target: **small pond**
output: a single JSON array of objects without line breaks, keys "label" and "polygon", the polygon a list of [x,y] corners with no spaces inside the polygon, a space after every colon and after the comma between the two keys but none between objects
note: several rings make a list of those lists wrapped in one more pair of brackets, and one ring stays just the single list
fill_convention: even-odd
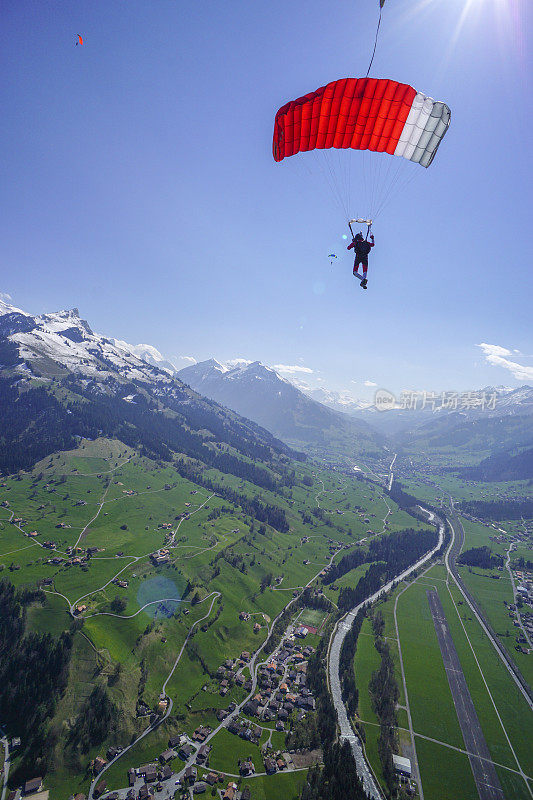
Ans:
[{"label": "small pond", "polygon": [[137,593],[137,602],[141,608],[150,602],[143,610],[148,616],[154,619],[163,617],[170,618],[179,612],[184,589],[180,589],[175,581],[167,577],[157,576],[143,581],[140,586]]}]

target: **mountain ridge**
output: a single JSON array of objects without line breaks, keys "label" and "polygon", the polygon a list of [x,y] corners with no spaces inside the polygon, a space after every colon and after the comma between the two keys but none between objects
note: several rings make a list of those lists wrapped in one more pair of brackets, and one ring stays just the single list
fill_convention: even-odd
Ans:
[{"label": "mountain ridge", "polygon": [[180,369],[179,377],[194,389],[245,416],[254,420],[278,437],[294,446],[311,448],[316,452],[334,452],[355,455],[363,450],[377,452],[382,448],[382,438],[363,421],[355,420],[340,412],[328,408],[305,394],[291,382],[281,376],[271,367],[266,366],[257,361],[229,368],[212,359]]}]

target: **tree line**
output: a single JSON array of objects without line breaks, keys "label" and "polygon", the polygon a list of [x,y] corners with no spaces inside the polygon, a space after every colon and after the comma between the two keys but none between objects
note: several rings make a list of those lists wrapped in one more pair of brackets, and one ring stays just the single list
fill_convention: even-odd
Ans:
[{"label": "tree line", "polygon": [[399,699],[399,689],[395,675],[395,670],[389,647],[383,637],[384,629],[384,621],[380,610],[373,615],[373,629],[375,637],[375,646],[381,657],[380,666],[372,675],[369,686],[372,705],[374,711],[380,722],[380,734],[378,740],[378,752],[382,766],[383,774],[390,797],[395,796],[398,783],[392,757],[394,753],[398,752],[398,746],[396,705]]},{"label": "tree line", "polygon": [[488,501],[481,500],[471,501],[465,501],[459,504],[460,511],[487,521],[498,521],[520,519],[533,519],[533,499],[529,499],[525,498],[520,500],[510,500]]},{"label": "tree line", "polygon": [[49,729],[49,723],[67,684],[73,636],[71,632],[63,632],[58,638],[49,634],[25,633],[27,605],[45,599],[42,591],[16,590],[9,581],[1,580],[0,585],[0,718],[10,734],[21,738],[21,759],[11,776],[15,785],[37,774],[44,774],[50,766],[55,740]]},{"label": "tree line", "polygon": [[494,555],[489,546],[483,546],[481,547],[468,549],[461,554],[457,561],[460,564],[487,569],[495,568],[503,565],[503,557],[500,555]]},{"label": "tree line", "polygon": [[347,709],[348,715],[353,717],[357,710],[359,695],[355,680],[354,665],[354,659],[359,635],[364,617],[364,613],[361,609],[357,615],[351,628],[346,635],[344,639],[340,654],[339,663],[339,670],[341,677],[341,687],[342,699]]},{"label": "tree line", "polygon": [[347,554],[335,565],[324,578],[324,583],[330,584],[348,572],[364,563],[372,563],[355,587],[342,587],[339,594],[338,606],[340,610],[349,610],[375,592],[385,583],[391,580],[437,544],[438,536],[434,530],[424,530],[406,529],[374,540],[366,547]]}]

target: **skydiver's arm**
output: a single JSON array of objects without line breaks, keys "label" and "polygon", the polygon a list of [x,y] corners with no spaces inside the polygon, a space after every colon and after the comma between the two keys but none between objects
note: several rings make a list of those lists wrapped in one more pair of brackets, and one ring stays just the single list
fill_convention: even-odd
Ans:
[{"label": "skydiver's arm", "polygon": [[348,250],[354,248],[355,246],[355,240],[352,240],[351,245],[350,243],[347,247]]}]

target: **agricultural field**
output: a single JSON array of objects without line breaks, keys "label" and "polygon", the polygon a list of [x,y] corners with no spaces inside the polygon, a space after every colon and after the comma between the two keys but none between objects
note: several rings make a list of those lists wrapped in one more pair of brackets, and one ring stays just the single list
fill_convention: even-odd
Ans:
[{"label": "agricultural field", "polygon": [[[506,798],[526,798],[529,794],[519,768],[529,775],[533,772],[533,761],[528,743],[533,735],[533,721],[526,703],[456,587],[446,582],[446,570],[442,564],[436,564],[421,574],[411,583],[402,583],[387,600],[378,602],[375,607],[383,613],[387,641],[396,646],[392,651],[397,682],[401,690],[399,706],[408,705],[411,713],[417,757],[425,799],[436,800],[459,797],[476,797],[477,793],[468,759],[464,754],[465,746],[444,667],[426,594],[428,589],[435,589],[440,597],[477,715]],[[372,736],[374,717],[365,689],[372,671],[379,663],[370,625],[365,620],[358,642],[354,668],[360,694],[359,715],[366,724],[367,753],[378,776],[381,768],[377,754],[377,735]],[[411,758],[412,747],[410,735],[398,730],[405,755]],[[405,697],[402,673],[397,655],[399,644],[402,652],[407,692]],[[407,728],[405,712],[399,709],[399,729]]]},{"label": "agricultural field", "polygon": [[401,473],[399,478],[405,491],[433,503],[441,499],[449,505],[450,494],[455,502],[474,500],[494,501],[499,500],[510,500],[527,496],[530,492],[527,481],[491,482],[484,483],[465,480],[455,476],[435,471],[433,466],[422,473],[424,477],[417,473],[416,477]]},{"label": "agricultural field", "polygon": [[464,531],[463,552],[472,548],[489,547],[492,553],[502,558],[502,566],[489,569],[464,565],[459,565],[460,574],[467,588],[483,610],[494,631],[528,683],[533,685],[533,653],[528,654],[518,650],[516,646],[520,629],[514,624],[515,616],[508,607],[515,602],[510,573],[507,567],[507,556],[513,563],[519,555],[528,560],[533,557],[531,549],[527,543],[510,549],[514,532],[521,532],[523,523],[512,525],[506,522],[499,523],[496,530],[491,525],[473,521],[464,517],[459,518]]}]

